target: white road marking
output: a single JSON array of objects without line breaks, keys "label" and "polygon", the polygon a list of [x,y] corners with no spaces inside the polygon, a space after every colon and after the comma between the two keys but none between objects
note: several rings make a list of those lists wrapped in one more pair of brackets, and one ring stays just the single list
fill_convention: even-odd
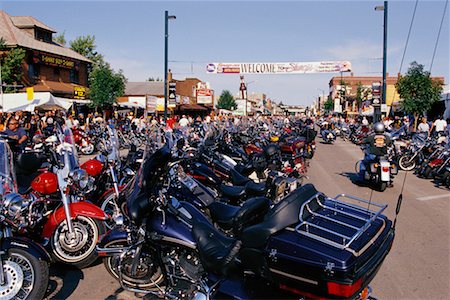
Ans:
[{"label": "white road marking", "polygon": [[448,198],[446,199],[450,200],[450,194],[446,195],[440,195],[428,196],[415,198],[420,201],[425,201],[438,199],[445,198],[443,199]]}]

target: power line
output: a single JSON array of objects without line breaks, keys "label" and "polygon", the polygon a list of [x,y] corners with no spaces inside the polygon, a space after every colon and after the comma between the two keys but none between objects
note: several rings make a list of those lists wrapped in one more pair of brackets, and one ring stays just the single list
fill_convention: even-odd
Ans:
[{"label": "power line", "polygon": [[412,17],[408,33],[407,37],[403,54],[399,70],[399,73],[401,73],[402,68],[406,52],[408,45],[413,24],[415,17],[416,12],[418,4],[419,1],[417,0],[416,1]]},{"label": "power line", "polygon": [[438,34],[436,41],[432,58],[430,66],[430,75],[431,73],[431,72],[435,56],[436,53],[439,40],[442,27],[446,12],[448,1],[449,0],[447,0],[445,4],[445,5],[441,21],[439,29]]}]

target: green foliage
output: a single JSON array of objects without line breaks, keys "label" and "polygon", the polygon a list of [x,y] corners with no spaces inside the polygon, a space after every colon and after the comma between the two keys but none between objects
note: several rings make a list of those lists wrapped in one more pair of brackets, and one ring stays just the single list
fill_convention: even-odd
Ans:
[{"label": "green foliage", "polygon": [[87,35],[88,36],[84,36],[78,37],[73,41],[70,42],[70,48],[80,54],[91,60],[96,65],[100,65],[104,63],[104,57],[96,51],[95,36]]},{"label": "green foliage", "polygon": [[236,103],[230,91],[226,90],[224,90],[220,96],[218,101],[217,104],[217,108],[222,109],[233,110],[231,109],[236,108]]},{"label": "green foliage", "polygon": [[[25,57],[26,51],[22,49],[18,48],[13,48],[4,54],[0,54],[1,64],[1,75],[2,83],[8,85],[16,85],[21,83],[22,71],[21,64]],[[0,39],[0,50],[6,50],[6,43],[4,39]],[[11,87],[8,87],[4,90],[7,92],[13,91],[15,89]]]},{"label": "green foliage", "polygon": [[324,103],[324,109],[328,111],[331,111],[333,109],[334,105],[334,104],[333,100],[329,99]]},{"label": "green foliage", "polygon": [[66,42],[65,35],[65,31],[61,33],[53,38],[53,41],[63,46],[65,46],[67,41]]},{"label": "green foliage", "polygon": [[93,69],[89,76],[90,90],[90,97],[92,101],[90,105],[97,110],[111,107],[116,102],[117,98],[123,95],[125,90],[125,85],[127,81],[121,69],[119,72],[115,72],[108,63],[102,63]]},{"label": "green foliage", "polygon": [[430,79],[430,73],[424,70],[424,66],[414,61],[411,63],[406,75],[405,76],[401,76],[396,84],[396,88],[402,100],[401,102],[401,106],[404,112],[418,116],[431,109],[432,105],[437,101],[439,101],[443,86],[443,82],[436,80]]}]

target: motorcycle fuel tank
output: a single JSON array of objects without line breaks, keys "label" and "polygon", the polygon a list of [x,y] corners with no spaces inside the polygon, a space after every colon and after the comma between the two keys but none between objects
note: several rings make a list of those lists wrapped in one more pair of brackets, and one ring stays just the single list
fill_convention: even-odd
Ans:
[{"label": "motorcycle fuel tank", "polygon": [[31,186],[33,190],[41,194],[45,195],[52,194],[56,192],[58,188],[58,182],[57,175],[53,173],[49,172],[45,172],[40,174],[32,181]]}]

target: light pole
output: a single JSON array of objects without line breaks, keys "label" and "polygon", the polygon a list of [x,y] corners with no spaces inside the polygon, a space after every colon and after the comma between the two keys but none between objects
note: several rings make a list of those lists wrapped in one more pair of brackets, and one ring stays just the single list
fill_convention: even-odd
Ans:
[{"label": "light pole", "polygon": [[325,91],[325,90],[318,88],[317,89],[322,92],[322,99],[320,99],[320,95],[319,97],[318,106],[318,110],[320,114],[320,104],[321,100],[325,102],[325,97],[324,99]]},{"label": "light pole", "polygon": [[[383,37],[383,73],[381,97],[381,101],[380,105],[386,104],[386,79],[387,57],[387,28],[388,6],[388,1],[384,1],[384,5],[382,6],[376,6],[375,9],[377,11],[383,11],[384,13],[384,23],[383,28],[384,26]],[[374,122],[376,122],[380,121],[381,117],[381,108],[380,106],[376,106],[375,108],[374,106]]]},{"label": "light pole", "polygon": [[167,122],[167,116],[168,96],[168,23],[169,19],[176,19],[176,16],[173,15],[169,16],[168,11],[165,11],[165,51],[164,72],[164,120],[166,124]]}]

